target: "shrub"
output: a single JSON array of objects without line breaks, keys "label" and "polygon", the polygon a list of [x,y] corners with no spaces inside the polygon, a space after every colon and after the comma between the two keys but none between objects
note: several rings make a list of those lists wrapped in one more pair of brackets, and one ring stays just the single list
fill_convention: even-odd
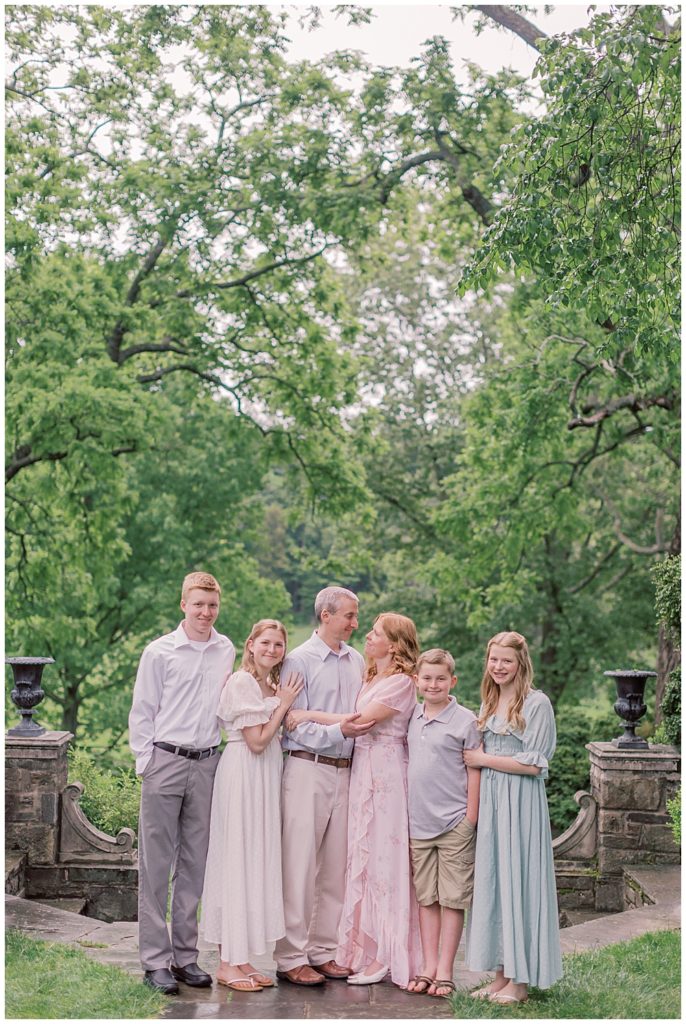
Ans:
[{"label": "shrub", "polygon": [[663,716],[663,720],[656,730],[652,738],[654,743],[667,743],[679,746],[681,739],[681,669],[676,669],[670,675],[666,684],[661,707]]},{"label": "shrub", "polygon": [[114,835],[123,827],[128,827],[137,832],[140,796],[140,782],[132,769],[113,772],[99,767],[92,756],[85,751],[71,748],[68,755],[69,761],[69,782],[82,782],[84,790],[80,805],[85,815],[97,828],[110,835]]},{"label": "shrub", "polygon": [[[676,555],[656,564],[652,570],[656,593],[655,604],[658,621],[663,625],[675,648],[679,649],[681,618],[681,587],[680,556]],[[680,668],[670,673],[666,683],[661,705],[663,720],[653,736],[653,742],[662,742],[680,745],[681,731],[681,681]]]},{"label": "shrub", "polygon": [[667,810],[669,815],[672,832],[676,843],[681,846],[681,786],[675,797],[671,800],[667,801]]},{"label": "shrub", "polygon": [[680,555],[675,555],[655,564],[651,571],[655,587],[655,605],[658,621],[664,624],[674,644],[678,648],[680,641],[681,607],[681,586]]},{"label": "shrub", "polygon": [[618,720],[612,716],[597,719],[571,706],[561,706],[556,711],[557,745],[546,786],[548,803],[552,828],[558,832],[565,830],[575,818],[579,809],[574,800],[574,793],[579,790],[590,790],[590,763],[585,744],[593,740],[608,740],[618,733]]}]

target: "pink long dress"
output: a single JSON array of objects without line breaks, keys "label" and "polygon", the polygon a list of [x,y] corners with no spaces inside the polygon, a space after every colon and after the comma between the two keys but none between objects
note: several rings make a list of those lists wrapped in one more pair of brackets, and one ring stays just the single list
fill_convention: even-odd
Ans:
[{"label": "pink long dress", "polygon": [[405,988],[410,978],[421,969],[421,950],[417,903],[411,873],[407,797],[407,727],[416,703],[416,689],[408,675],[398,674],[364,685],[355,708],[359,712],[374,701],[397,710],[395,714],[356,740],[350,782],[346,891],[338,938],[337,962],[360,971],[375,959],[389,967],[392,981]]}]

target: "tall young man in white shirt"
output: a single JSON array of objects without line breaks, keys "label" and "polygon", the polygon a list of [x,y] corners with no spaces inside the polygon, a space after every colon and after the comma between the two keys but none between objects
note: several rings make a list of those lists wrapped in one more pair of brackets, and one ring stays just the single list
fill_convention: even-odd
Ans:
[{"label": "tall young man in white shirt", "polygon": [[[168,994],[178,994],[178,980],[195,987],[208,987],[213,979],[197,966],[198,942],[197,909],[202,893],[208,843],[213,780],[219,759],[217,751],[221,736],[216,713],[222,685],[232,670],[236,652],[229,638],[217,632],[213,625],[219,612],[221,589],[210,573],[193,572],[183,580],[181,606],[185,617],[176,630],[155,640],[146,647],[140,661],[129,719],[130,746],[136,758],[136,773],[143,776],[139,828],[139,952],[147,984]],[[171,939],[166,921],[169,876],[172,874]]]}]

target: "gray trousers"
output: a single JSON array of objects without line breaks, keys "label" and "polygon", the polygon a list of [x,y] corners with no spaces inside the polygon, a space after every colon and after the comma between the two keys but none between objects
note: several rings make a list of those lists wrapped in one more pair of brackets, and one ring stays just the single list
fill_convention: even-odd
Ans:
[{"label": "gray trousers", "polygon": [[[202,893],[208,844],[213,782],[220,754],[198,761],[173,754],[155,747],[143,774],[139,829],[139,952],[143,970],[156,970],[173,964],[179,968],[198,961],[197,912]],[[172,877],[171,918],[171,941],[166,919],[170,873]]]}]

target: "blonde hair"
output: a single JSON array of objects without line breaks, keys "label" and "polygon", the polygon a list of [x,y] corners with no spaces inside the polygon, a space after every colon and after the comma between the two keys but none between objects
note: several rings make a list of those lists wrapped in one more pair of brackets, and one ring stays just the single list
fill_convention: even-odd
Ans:
[{"label": "blonde hair", "polygon": [[[419,643],[414,622],[409,618],[400,614],[391,612],[379,614],[373,624],[379,623],[389,641],[393,646],[392,656],[393,660],[390,674],[399,673],[410,675],[415,673],[417,661],[420,653]],[[378,671],[375,660],[369,659],[365,675],[365,681],[369,681],[377,675]]]},{"label": "blonde hair", "polygon": [[424,664],[439,665],[443,665],[448,669],[450,676],[454,675],[455,669],[455,662],[453,656],[446,650],[437,648],[428,650],[422,653],[417,662],[416,669],[417,674]]},{"label": "blonde hair", "polygon": [[[252,651],[249,648],[250,642],[254,642],[265,631],[270,628],[274,628],[280,631],[284,640],[284,659],[286,653],[288,640],[286,628],[279,620],[271,619],[261,619],[253,625],[244,646],[240,668],[246,670],[255,676],[257,671]],[[280,670],[283,661],[283,657],[270,671],[266,681],[275,692],[278,686]]]},{"label": "blonde hair", "polygon": [[483,730],[486,720],[496,711],[500,692],[488,669],[489,654],[494,645],[510,648],[515,652],[518,664],[517,672],[514,681],[514,694],[507,711],[507,721],[510,726],[521,732],[525,726],[525,720],[522,714],[522,709],[525,698],[535,688],[533,684],[534,672],[526,640],[521,634],[513,631],[506,631],[495,635],[488,641],[481,687],[482,707],[477,722],[477,728]]},{"label": "blonde hair", "polygon": [[186,600],[189,590],[196,588],[216,592],[219,598],[221,595],[221,589],[217,581],[214,576],[206,572],[191,572],[185,576],[182,585],[182,600]]}]

